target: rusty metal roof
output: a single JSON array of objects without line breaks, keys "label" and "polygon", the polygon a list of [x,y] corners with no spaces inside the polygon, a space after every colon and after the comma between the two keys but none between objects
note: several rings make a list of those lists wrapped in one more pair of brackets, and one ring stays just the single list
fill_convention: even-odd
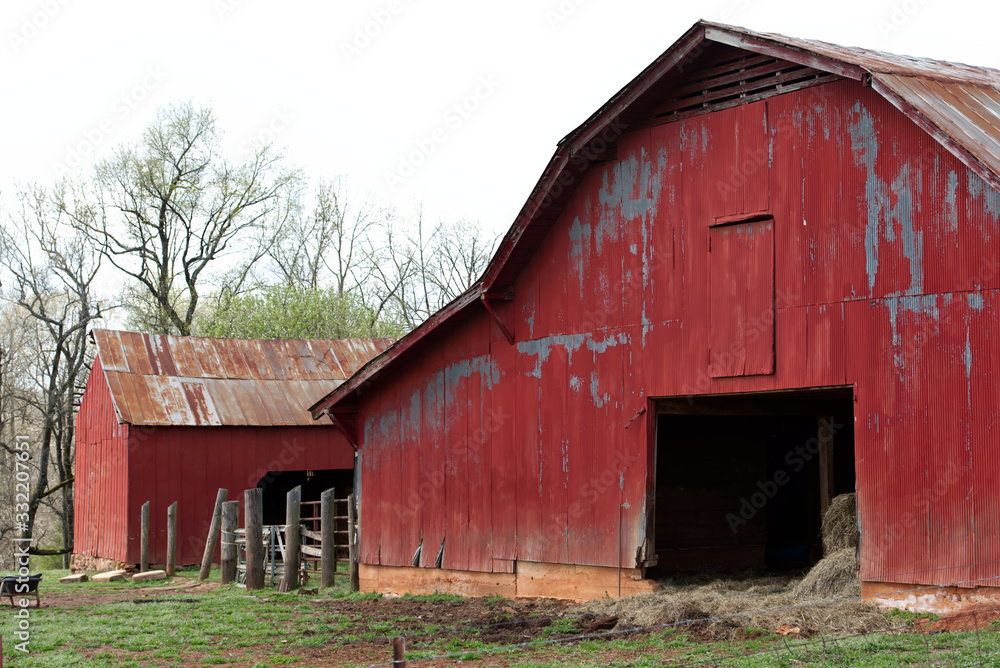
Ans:
[{"label": "rusty metal roof", "polygon": [[804,63],[833,72],[838,66],[849,69],[840,73],[850,77],[854,72],[908,116],[995,188],[1000,188],[1000,70],[990,68],[887,53],[770,33],[756,32],[732,26],[701,21],[707,39],[757,52],[768,52],[780,57],[795,58],[796,53]]},{"label": "rusty metal roof", "polygon": [[94,330],[92,334],[119,420],[133,425],[210,426],[251,426],[316,425],[308,411],[310,405],[339,385],[367,362],[393,344],[393,339],[252,340],[152,335],[110,330]]}]

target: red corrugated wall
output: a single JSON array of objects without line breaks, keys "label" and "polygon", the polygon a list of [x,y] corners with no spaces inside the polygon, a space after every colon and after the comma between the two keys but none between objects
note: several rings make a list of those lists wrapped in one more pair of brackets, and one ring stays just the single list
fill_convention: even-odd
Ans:
[{"label": "red corrugated wall", "polygon": [[127,476],[128,424],[118,424],[107,383],[98,357],[94,362],[81,402],[76,423],[76,449],[74,495],[74,553],[123,561],[126,557],[128,541],[127,512],[128,482]]},{"label": "red corrugated wall", "polygon": [[243,522],[243,492],[256,486],[258,481],[270,471],[353,469],[353,449],[334,427],[132,427],[130,432],[128,515],[129,528],[128,561],[137,563],[140,556],[140,521],[143,502],[150,501],[150,558],[153,563],[164,563],[166,555],[166,516],[168,505],[178,501],[178,564],[193,564],[201,561],[218,488],[228,489],[227,500],[239,500],[241,504],[240,522]]},{"label": "red corrugated wall", "polygon": [[[650,485],[650,397],[855,385],[856,470],[862,531],[861,579],[929,583],[984,581],[1000,574],[1000,489],[998,409],[992,362],[1000,350],[996,290],[1000,282],[1000,196],[871,89],[844,80],[680,121],[632,131],[619,138],[616,161],[591,168],[515,285],[515,301],[498,307],[517,341],[510,346],[482,308],[436,336],[428,348],[364,391],[359,408],[363,457],[362,560],[368,564],[409,565],[421,543],[420,566],[433,566],[444,540],[442,567],[509,572],[514,559],[634,568],[645,533],[646,492]],[[745,213],[773,221],[773,285],[766,285],[765,264],[734,278],[774,291],[774,307],[743,318],[774,339],[774,373],[714,378],[711,316],[711,276],[728,277],[709,251],[710,226]],[[759,351],[753,373],[768,362]]]}]

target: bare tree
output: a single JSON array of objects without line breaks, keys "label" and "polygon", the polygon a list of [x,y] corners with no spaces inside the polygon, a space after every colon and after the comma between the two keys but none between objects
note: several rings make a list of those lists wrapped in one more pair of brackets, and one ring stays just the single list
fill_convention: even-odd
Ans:
[{"label": "bare tree", "polygon": [[[28,496],[26,521],[18,523],[22,531],[36,540],[30,551],[34,554],[63,554],[65,566],[72,548],[75,415],[74,401],[87,376],[92,355],[86,338],[91,324],[101,317],[101,307],[93,298],[92,287],[101,263],[84,236],[68,225],[70,217],[75,221],[92,219],[95,211],[75,201],[64,184],[51,193],[39,187],[29,188],[18,194],[19,208],[15,216],[6,216],[2,231],[0,260],[14,281],[6,297],[23,319],[18,347],[7,351],[7,357],[20,366],[24,382],[18,387],[7,386],[17,400],[37,415],[38,444],[30,461],[36,474]],[[34,527],[42,503],[49,504],[60,519],[62,547],[54,550],[39,549]],[[14,453],[10,440],[1,444],[8,454]]]},{"label": "bare tree", "polygon": [[285,284],[314,289],[331,285],[339,296],[356,290],[363,281],[366,270],[362,246],[380,221],[384,220],[387,214],[370,195],[350,191],[344,180],[320,180],[317,185],[314,209],[309,213],[291,217],[267,253]]},{"label": "bare tree", "polygon": [[242,164],[231,164],[219,153],[221,134],[211,110],[186,103],[161,109],[138,145],[119,147],[112,158],[98,165],[96,181],[103,215],[74,218],[77,227],[96,244],[101,254],[132,280],[147,297],[147,328],[160,333],[190,334],[206,272],[228,254],[241,255],[247,268],[263,257],[274,236],[275,216],[288,211],[287,203],[298,176],[284,169],[269,147],[260,147]]},{"label": "bare tree", "polygon": [[388,311],[411,330],[471,286],[485,270],[498,239],[470,222],[441,223],[428,230],[421,207],[417,208],[412,224],[402,224],[394,218],[388,218],[380,225],[380,235],[368,238],[364,247],[371,273],[365,291],[370,308]]}]

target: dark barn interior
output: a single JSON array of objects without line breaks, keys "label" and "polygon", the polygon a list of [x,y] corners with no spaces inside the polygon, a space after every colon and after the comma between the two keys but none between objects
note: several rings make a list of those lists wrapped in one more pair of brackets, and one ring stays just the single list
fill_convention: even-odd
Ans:
[{"label": "dark barn interior", "polygon": [[666,399],[657,401],[654,542],[658,565],[649,573],[653,577],[675,571],[711,570],[724,572],[751,569],[798,569],[812,565],[822,557],[821,518],[829,498],[855,490],[853,390],[849,387],[830,389],[688,398]]},{"label": "dark barn interior", "polygon": [[[286,517],[286,505],[287,493],[298,485],[302,486],[302,502],[318,502],[323,491],[333,488],[337,499],[345,498],[353,492],[354,476],[354,469],[331,469],[311,471],[276,471],[270,472],[256,484],[262,491],[263,519],[264,525],[284,525]],[[307,506],[302,509],[303,517],[311,516],[306,513],[312,510]]]}]

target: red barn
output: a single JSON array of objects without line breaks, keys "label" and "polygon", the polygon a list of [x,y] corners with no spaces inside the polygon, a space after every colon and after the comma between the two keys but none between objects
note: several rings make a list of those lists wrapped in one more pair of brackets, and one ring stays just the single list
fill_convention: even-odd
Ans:
[{"label": "red barn", "polygon": [[860,520],[860,577],[868,594],[907,585],[994,586],[1000,576],[1000,411],[992,361],[1000,358],[1000,130],[1000,72],[827,44],[699,22],[581,126],[564,138],[484,274],[473,287],[314,406],[313,415],[332,414],[361,451],[361,579],[368,590],[447,590],[586,598],[640,591],[655,570],[804,566],[817,560],[821,512],[832,495],[857,490]]},{"label": "red barn", "polygon": [[241,499],[245,488],[264,487],[265,523],[284,523],[284,492],[301,483],[306,500],[333,486],[346,491],[353,486],[354,449],[328,421],[312,421],[307,408],[390,344],[388,339],[301,340],[249,340],[162,336],[96,329],[92,335],[98,352],[83,395],[77,423],[74,537],[74,553],[116,562],[138,563],[141,506],[150,501],[150,558],[153,563],[165,563],[167,506],[178,501],[178,564],[200,563],[218,488],[228,489],[230,499]]}]

